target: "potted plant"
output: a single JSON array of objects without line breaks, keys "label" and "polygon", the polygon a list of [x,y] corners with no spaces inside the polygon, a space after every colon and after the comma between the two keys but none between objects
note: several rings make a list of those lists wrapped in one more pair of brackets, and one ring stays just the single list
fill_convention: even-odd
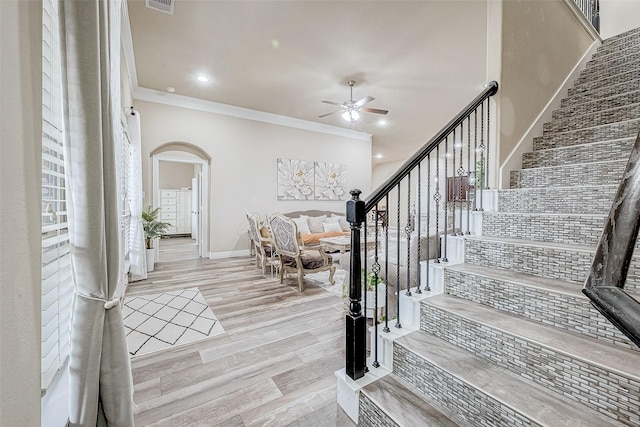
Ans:
[{"label": "potted plant", "polygon": [[158,238],[162,238],[165,236],[170,225],[169,223],[162,222],[158,219],[160,208],[153,209],[152,206],[148,206],[142,213],[142,218],[146,247],[147,271],[153,271],[155,262],[155,253],[153,245],[154,240]]},{"label": "potted plant", "polygon": [[385,300],[386,284],[382,282],[380,275],[376,279],[376,275],[372,272],[365,274],[364,268],[361,269],[363,290],[366,291],[367,310],[366,317],[373,318],[373,312],[376,300],[376,294],[377,292],[378,311],[383,312],[385,305]]}]

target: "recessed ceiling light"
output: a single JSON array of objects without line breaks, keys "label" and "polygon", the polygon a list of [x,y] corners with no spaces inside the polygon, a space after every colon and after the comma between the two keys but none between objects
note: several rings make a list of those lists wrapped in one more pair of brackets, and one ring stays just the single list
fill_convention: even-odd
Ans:
[{"label": "recessed ceiling light", "polygon": [[209,80],[209,78],[207,76],[203,75],[198,75],[197,78],[198,81],[203,82],[208,82]]},{"label": "recessed ceiling light", "polygon": [[384,155],[380,153],[379,153],[377,154],[376,154],[375,158],[380,159],[384,157]]},{"label": "recessed ceiling light", "polygon": [[378,121],[378,125],[382,126],[386,126],[388,123],[386,119],[381,119]]}]

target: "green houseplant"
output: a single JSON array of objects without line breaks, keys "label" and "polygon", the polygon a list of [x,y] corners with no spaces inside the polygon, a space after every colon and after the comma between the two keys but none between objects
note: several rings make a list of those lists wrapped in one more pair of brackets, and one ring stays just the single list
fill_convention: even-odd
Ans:
[{"label": "green houseplant", "polygon": [[141,214],[145,238],[146,251],[147,271],[149,272],[154,270],[155,260],[155,251],[153,247],[153,241],[158,238],[164,238],[170,225],[169,223],[162,222],[158,219],[160,208],[153,209],[152,206],[148,206]]}]

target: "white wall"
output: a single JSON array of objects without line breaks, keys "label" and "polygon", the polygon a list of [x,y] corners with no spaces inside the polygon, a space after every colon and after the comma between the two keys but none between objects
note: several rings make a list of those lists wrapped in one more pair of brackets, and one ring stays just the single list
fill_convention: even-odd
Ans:
[{"label": "white wall", "polygon": [[159,161],[159,165],[160,169],[159,174],[159,189],[174,189],[191,188],[192,183],[192,179],[195,175],[193,164],[167,161]]},{"label": "white wall", "polygon": [[640,27],[640,0],[600,0],[600,33],[603,38],[611,37],[626,31]]},{"label": "white wall", "polygon": [[277,211],[285,212],[309,209],[344,211],[345,201],[328,202],[314,201],[278,201],[276,181],[277,159],[284,158],[347,164],[347,188],[360,188],[366,194],[371,191],[371,142],[221,115],[190,109],[137,100],[134,105],[141,113],[143,170],[145,194],[151,195],[151,162],[150,153],[159,146],[169,142],[186,142],[199,146],[212,158],[210,168],[210,252],[217,254],[231,254],[248,249],[246,211],[253,211],[263,216]]},{"label": "white wall", "polygon": [[0,233],[1,237],[0,260],[0,426],[40,426],[40,364],[41,254],[40,207],[41,189],[41,45],[42,5],[40,1],[25,1],[3,0],[0,9],[0,118]]}]

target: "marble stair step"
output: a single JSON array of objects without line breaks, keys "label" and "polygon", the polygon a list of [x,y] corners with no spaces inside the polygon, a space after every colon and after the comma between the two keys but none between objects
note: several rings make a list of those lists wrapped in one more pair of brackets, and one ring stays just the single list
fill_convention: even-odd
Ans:
[{"label": "marble stair step", "polygon": [[616,51],[622,48],[625,48],[625,46],[638,44],[640,37],[640,28],[636,28],[616,35],[611,37],[604,40],[601,46],[598,47],[597,52],[601,53],[601,54],[613,51]]},{"label": "marble stair step", "polygon": [[[602,61],[602,62],[622,56],[627,56],[640,50],[640,37],[635,36],[633,37],[627,37],[616,44],[604,44],[598,47],[596,51],[592,56],[591,61],[595,63]],[[589,62],[587,64],[588,67]]]},{"label": "marble stair step", "polygon": [[618,185],[584,185],[577,187],[556,187],[551,190],[543,188],[530,188],[498,190],[498,211],[510,213],[555,213],[608,215],[611,208]]},{"label": "marble stair step", "polygon": [[433,406],[419,390],[399,377],[392,373],[364,387],[361,391],[359,413],[359,425],[376,427],[384,425],[392,425],[402,427],[428,426],[441,427],[454,427],[460,425],[452,421],[449,417]]},{"label": "marble stair step", "polygon": [[640,115],[640,104],[636,103],[615,108],[607,109],[601,109],[595,112],[579,116],[575,115],[545,123],[543,126],[543,135],[571,131],[588,128],[637,119]]},{"label": "marble stair step", "polygon": [[569,96],[561,100],[561,108],[566,108],[604,99],[609,98],[613,96],[625,94],[640,89],[640,80],[637,72],[623,74],[617,77],[603,80],[607,84],[594,86],[596,82],[583,85],[577,89],[569,88]]},{"label": "marble stair step", "polygon": [[397,340],[394,345],[394,370],[397,375],[415,386],[438,404],[455,413],[463,425],[475,425],[480,420],[488,420],[486,425],[497,426],[532,425],[555,427],[594,427],[624,425],[612,420],[563,396],[552,393],[484,359],[423,331],[415,331]]},{"label": "marble stair step", "polygon": [[595,94],[597,99],[600,95],[600,94],[606,92],[608,87],[622,85],[622,88],[628,87],[632,82],[638,79],[638,72],[634,70],[600,79],[596,79],[586,82],[578,84],[574,84],[571,88],[568,89],[568,99],[571,99],[589,94]]},{"label": "marble stair step", "polygon": [[445,294],[423,300],[421,308],[421,329],[490,361],[553,392],[562,394],[608,416],[630,425],[638,425],[640,421],[640,368],[637,352],[612,346],[593,339],[532,321]]},{"label": "marble stair step", "polygon": [[[581,287],[588,275],[592,265],[596,247],[592,245],[533,241],[514,238],[500,238],[484,236],[466,236],[465,241],[465,248],[464,259],[466,263],[512,271],[575,283],[576,286]],[[634,256],[630,263],[624,290],[631,295],[638,296],[640,289],[640,257]]]},{"label": "marble stair step", "polygon": [[581,144],[565,147],[560,147],[534,151],[522,154],[522,165],[523,169],[542,167],[558,166],[579,163],[586,163],[591,162],[595,159],[602,161],[628,159],[635,139],[631,137],[617,140],[597,142],[586,144]]},{"label": "marble stair step", "polygon": [[615,184],[619,184],[621,178],[629,159],[625,158],[621,160],[602,161],[578,164],[572,164],[560,166],[552,166],[510,171],[510,188],[549,188],[553,187],[578,186],[583,184],[596,182],[603,185]]},{"label": "marble stair step", "polygon": [[445,293],[548,325],[584,335],[604,342],[636,351],[640,349],[596,310],[582,292],[581,288],[572,283],[555,279],[551,279],[513,271],[498,270],[484,266],[463,263],[446,267],[444,271]]},{"label": "marble stair step", "polygon": [[533,149],[536,150],[565,147],[577,145],[636,137],[640,131],[640,118],[638,119],[628,120],[614,123],[606,124],[585,128],[553,133],[549,133],[539,137],[534,137],[533,142]]},{"label": "marble stair step", "polygon": [[640,103],[640,90],[633,90],[619,94],[615,94],[609,97],[589,101],[579,104],[568,106],[552,111],[552,119],[557,120],[575,116],[590,114],[600,110],[605,110],[622,107],[631,104]]},{"label": "marble stair step", "polygon": [[637,72],[640,68],[640,58],[635,54],[614,59],[610,62],[604,62],[582,70],[579,77],[574,80],[574,84],[577,85],[587,82],[604,79],[613,76],[629,72]]},{"label": "marble stair step", "polygon": [[[591,60],[587,61],[585,68],[581,72],[581,76],[592,74],[609,67],[615,67],[623,64],[640,60],[640,45],[636,45],[635,49],[631,48],[623,49],[625,48],[620,48],[614,52],[612,50],[610,54],[603,56],[592,56]],[[635,42],[639,41],[636,37]]]}]

